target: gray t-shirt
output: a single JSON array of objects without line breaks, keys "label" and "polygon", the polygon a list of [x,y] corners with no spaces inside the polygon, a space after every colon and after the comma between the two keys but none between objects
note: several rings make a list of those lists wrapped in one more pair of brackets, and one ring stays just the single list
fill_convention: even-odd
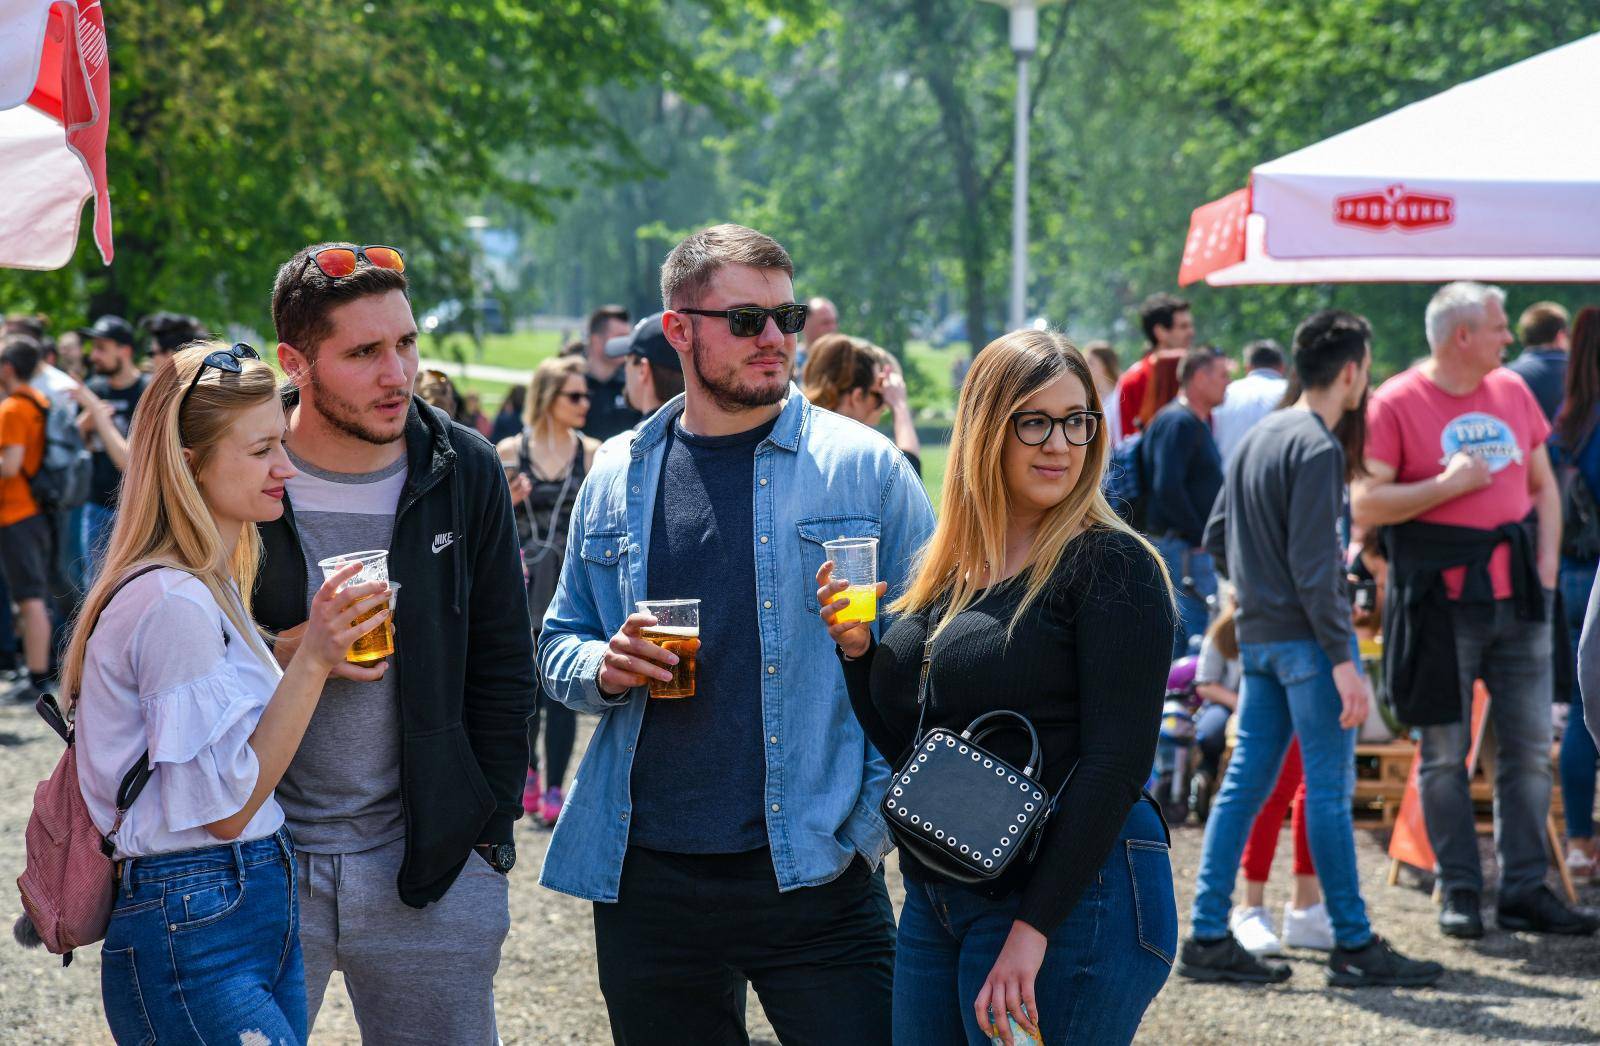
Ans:
[{"label": "gray t-shirt", "polygon": [[[396,672],[390,671],[376,683],[329,678],[300,747],[276,792],[298,848],[314,853],[348,853],[364,851],[403,837],[404,825],[400,794],[401,733]],[[408,474],[405,456],[383,470],[368,474],[342,474],[323,471],[291,455],[299,474],[288,481],[287,488],[307,568],[307,606],[324,579],[318,560],[355,551],[390,548],[397,505]]]},{"label": "gray t-shirt", "polygon": [[1242,663],[1238,658],[1228,659],[1209,637],[1202,642],[1194,679],[1196,684],[1212,683],[1217,684],[1235,693],[1239,692],[1242,679]]}]

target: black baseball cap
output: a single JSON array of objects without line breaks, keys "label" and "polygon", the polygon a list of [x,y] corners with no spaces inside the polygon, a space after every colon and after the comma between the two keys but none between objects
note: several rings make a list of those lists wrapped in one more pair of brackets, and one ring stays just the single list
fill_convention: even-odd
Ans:
[{"label": "black baseball cap", "polygon": [[103,338],[133,347],[138,346],[133,326],[126,320],[119,316],[108,314],[97,318],[91,326],[77,329],[78,334],[87,339]]},{"label": "black baseball cap", "polygon": [[662,322],[664,313],[658,312],[639,320],[629,334],[610,339],[606,342],[605,355],[609,358],[618,359],[631,355],[637,355],[647,360],[655,367],[660,367],[682,373],[681,358],[665,336]]}]

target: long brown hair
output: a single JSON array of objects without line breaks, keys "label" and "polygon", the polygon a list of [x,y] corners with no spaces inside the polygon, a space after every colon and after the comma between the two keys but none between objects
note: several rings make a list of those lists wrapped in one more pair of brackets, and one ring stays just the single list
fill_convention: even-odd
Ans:
[{"label": "long brown hair", "polygon": [[876,384],[881,363],[873,345],[862,339],[834,332],[822,336],[809,346],[801,383],[805,397],[815,405],[831,411],[836,410],[839,402],[856,389],[870,389]]},{"label": "long brown hair", "polygon": [[1600,307],[1592,306],[1582,307],[1573,323],[1565,383],[1565,398],[1554,426],[1563,447],[1571,454],[1576,454],[1595,427],[1597,408],[1600,404]]},{"label": "long brown hair", "polygon": [[561,391],[570,377],[585,374],[585,361],[578,357],[556,357],[542,362],[535,370],[529,382],[524,409],[524,420],[528,428],[536,431],[541,428]]},{"label": "long brown hair", "polygon": [[195,479],[241,412],[271,401],[278,393],[275,373],[264,361],[243,359],[238,375],[209,367],[184,398],[206,356],[227,346],[218,342],[199,342],[179,351],[157,370],[134,413],[117,512],[104,563],[80,610],[61,667],[61,691],[71,696],[79,688],[88,636],[120,580],[137,567],[154,563],[186,570],[203,582],[239,634],[249,640],[257,656],[270,665],[272,659],[251,617],[251,596],[260,561],[260,538],[255,524],[244,523],[230,562],[226,557],[224,541]]},{"label": "long brown hair", "polygon": [[1240,653],[1236,626],[1237,604],[1236,599],[1231,595],[1223,604],[1222,609],[1206,631],[1205,636],[1228,661],[1239,659]]},{"label": "long brown hair", "polygon": [[[920,554],[910,587],[889,608],[895,612],[920,612],[949,600],[935,629],[935,635],[974,601],[983,584],[981,564],[1005,562],[1006,521],[1011,507],[1002,466],[1004,447],[1012,439],[1011,416],[1028,398],[1068,373],[1082,384],[1091,411],[1102,409],[1084,357],[1065,337],[1052,331],[1018,330],[998,338],[977,354],[961,390],[936,529]],[[1045,589],[1072,540],[1086,529],[1122,532],[1134,538],[1157,563],[1171,599],[1170,576],[1153,546],[1124,523],[1104,497],[1100,484],[1109,449],[1109,436],[1102,424],[1086,448],[1081,472],[1067,497],[1044,515],[1018,579],[1026,579],[1025,593],[1011,622],[1012,627]]]}]

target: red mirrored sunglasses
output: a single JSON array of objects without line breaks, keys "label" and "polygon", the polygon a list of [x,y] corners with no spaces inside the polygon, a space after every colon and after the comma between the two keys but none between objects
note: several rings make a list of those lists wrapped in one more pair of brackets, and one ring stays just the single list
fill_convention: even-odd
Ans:
[{"label": "red mirrored sunglasses", "polygon": [[405,264],[402,252],[398,248],[382,245],[367,245],[358,247],[352,244],[326,247],[313,253],[311,259],[325,276],[335,279],[347,277],[355,272],[360,261],[364,261],[374,267],[404,272]]}]

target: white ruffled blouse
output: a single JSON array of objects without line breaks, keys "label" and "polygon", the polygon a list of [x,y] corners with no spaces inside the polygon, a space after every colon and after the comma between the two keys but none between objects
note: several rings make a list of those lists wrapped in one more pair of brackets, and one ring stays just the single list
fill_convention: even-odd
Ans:
[{"label": "white ruffled blouse", "polygon": [[[105,833],[115,821],[116,795],[123,778],[147,747],[154,771],[142,794],[132,803],[117,837],[116,857],[139,856],[217,845],[220,841],[203,827],[240,811],[255,788],[260,768],[249,740],[282,675],[276,664],[266,663],[232,625],[205,585],[187,572],[162,567],[127,584],[104,609],[87,646],[77,719],[80,786],[93,821]],[[268,798],[238,837],[244,841],[270,836],[285,819],[275,798]]]}]

